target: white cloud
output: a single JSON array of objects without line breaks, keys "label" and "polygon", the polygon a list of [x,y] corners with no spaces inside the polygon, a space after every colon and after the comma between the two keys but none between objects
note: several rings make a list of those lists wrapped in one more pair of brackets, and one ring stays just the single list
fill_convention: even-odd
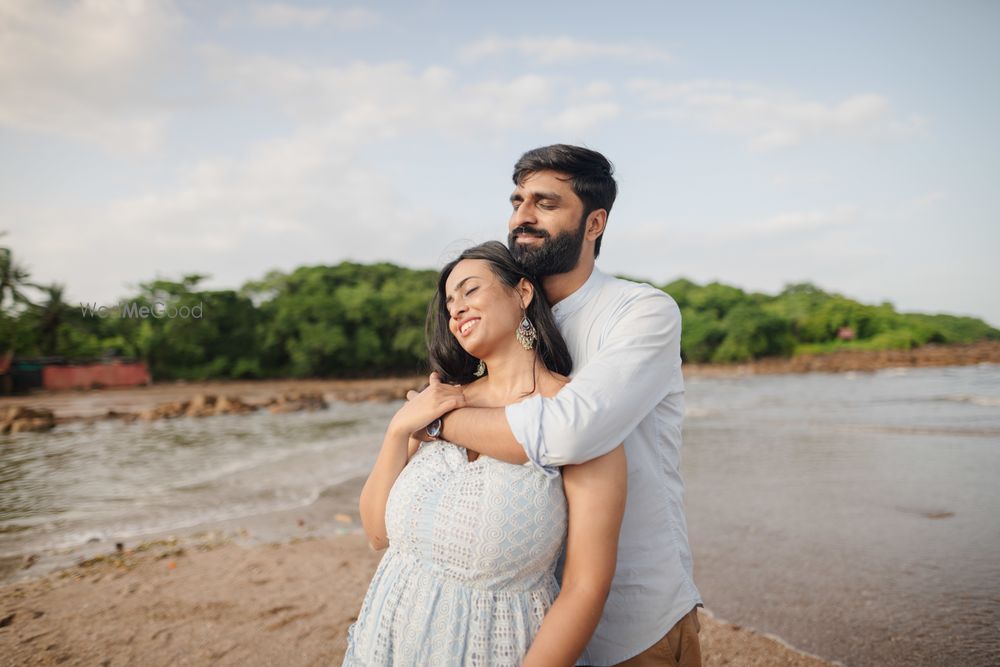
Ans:
[{"label": "white cloud", "polygon": [[917,208],[927,208],[932,207],[947,199],[948,196],[946,192],[940,191],[932,191],[914,198],[911,203]]},{"label": "white cloud", "polygon": [[363,7],[350,7],[337,9],[325,7],[305,7],[282,3],[272,3],[253,7],[251,14],[253,21],[260,26],[279,28],[316,28],[324,25],[345,30],[360,30],[377,24],[380,19],[379,14]]},{"label": "white cloud", "polygon": [[591,102],[575,105],[560,112],[546,121],[546,128],[554,132],[569,134],[582,133],[598,125],[603,122],[617,117],[621,111],[621,107],[613,102]]},{"label": "white cloud", "polygon": [[800,170],[796,172],[780,172],[772,174],[770,178],[770,182],[777,187],[782,188],[786,187],[809,186],[823,185],[831,181],[831,176],[828,172],[819,170],[813,171]]},{"label": "white cloud", "polygon": [[349,258],[362,261],[389,260],[426,266],[441,255],[443,245],[458,238],[464,244],[498,236],[497,220],[457,220],[405,200],[377,166],[366,166],[361,157],[369,144],[394,137],[411,137],[434,133],[449,140],[471,134],[480,142],[497,140],[511,130],[539,127],[568,108],[577,109],[576,116],[563,116],[564,123],[580,130],[618,112],[613,106],[601,106],[602,84],[579,87],[530,74],[490,80],[461,81],[448,67],[416,67],[401,62],[328,65],[228,51],[214,46],[198,50],[204,86],[213,91],[213,103],[284,113],[295,128],[283,139],[264,141],[177,169],[179,185],[150,185],[142,195],[112,200],[102,205],[38,205],[17,210],[11,205],[0,205],[0,215],[13,222],[11,241],[31,263],[38,280],[67,282],[75,299],[112,299],[122,294],[124,282],[210,270],[214,285],[235,286],[268,270]]},{"label": "white cloud", "polygon": [[604,270],[619,271],[664,282],[683,276],[701,283],[718,280],[744,288],[774,293],[790,282],[809,281],[843,290],[857,289],[858,295],[892,292],[873,278],[882,271],[892,250],[870,242],[871,224],[858,224],[873,219],[871,211],[861,211],[849,205],[826,209],[783,212],[770,216],[742,221],[714,221],[698,219],[651,220],[608,231],[611,236],[605,243],[600,261]]},{"label": "white cloud", "polygon": [[794,92],[769,89],[755,84],[720,81],[698,81],[675,83],[650,80],[633,80],[629,85],[648,106],[649,113],[654,116],[664,116],[698,124],[708,129],[744,138],[753,151],[767,151],[791,147],[807,141],[826,137],[893,138],[911,135],[922,127],[924,121],[919,117],[900,118],[894,115],[888,99],[879,94],[855,94],[833,104],[807,99]]},{"label": "white cloud", "polygon": [[277,104],[287,114],[306,127],[321,128],[349,143],[392,137],[411,132],[439,131],[450,136],[495,136],[495,132],[542,126],[580,132],[618,115],[618,105],[594,99],[595,92],[605,91],[604,85],[584,84],[580,87],[536,74],[520,74],[507,79],[480,80],[472,83],[462,82],[450,68],[435,66],[420,69],[403,62],[376,63],[356,62],[341,66],[298,62],[265,56],[248,56],[214,48],[204,50],[205,61],[218,86],[240,103]]},{"label": "white cloud", "polygon": [[383,176],[321,134],[302,133],[282,140],[261,143],[245,156],[202,161],[190,169],[177,187],[161,189],[91,207],[34,206],[18,211],[5,206],[4,215],[17,222],[9,241],[29,264],[36,280],[67,282],[74,300],[111,300],[125,294],[125,283],[206,271],[213,275],[212,285],[236,287],[249,278],[259,278],[272,268],[290,269],[303,264],[326,263],[348,258],[365,262],[388,260],[426,267],[439,255],[446,241],[463,237],[476,228],[471,220],[454,221],[404,199]]},{"label": "white cloud", "polygon": [[138,153],[155,147],[160,140],[166,120],[153,87],[159,67],[158,60],[169,47],[180,19],[168,4],[151,0],[123,3],[92,0],[76,3],[12,0],[0,5],[0,124],[17,129],[51,133],[98,144],[107,149]]},{"label": "white cloud", "polygon": [[856,207],[845,205],[823,210],[786,211],[766,218],[745,220],[687,234],[687,242],[696,245],[708,247],[719,247],[725,245],[742,245],[758,242],[771,244],[781,242],[800,242],[827,235],[828,232],[848,229],[856,225],[862,214]]},{"label": "white cloud", "polygon": [[464,60],[473,61],[491,57],[508,56],[513,53],[546,65],[575,62],[596,59],[619,60],[665,64],[671,61],[671,55],[657,46],[641,43],[608,43],[601,40],[584,40],[568,36],[535,36],[512,39],[496,37],[487,37],[463,47],[460,54]]}]

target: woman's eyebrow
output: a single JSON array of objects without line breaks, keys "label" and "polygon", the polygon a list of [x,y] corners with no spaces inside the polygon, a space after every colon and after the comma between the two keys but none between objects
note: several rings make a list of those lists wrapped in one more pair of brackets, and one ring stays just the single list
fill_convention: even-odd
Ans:
[{"label": "woman's eyebrow", "polygon": [[[475,275],[471,275],[462,279],[455,287],[451,292],[452,295],[457,291],[468,281],[472,279],[481,278]],[[446,298],[446,303],[452,301],[452,296],[450,295]]]}]

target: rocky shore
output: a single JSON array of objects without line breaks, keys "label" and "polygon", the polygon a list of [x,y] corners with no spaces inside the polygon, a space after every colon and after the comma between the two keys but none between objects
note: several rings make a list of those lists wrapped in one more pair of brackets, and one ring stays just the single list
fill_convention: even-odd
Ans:
[{"label": "rocky shore", "polygon": [[[277,413],[322,409],[331,401],[385,401],[402,400],[409,389],[418,389],[426,384],[426,376],[347,380],[319,379],[289,380],[220,381],[161,383],[143,387],[63,392],[38,392],[28,396],[0,397],[0,434],[50,430],[60,424],[79,420],[116,419],[128,422],[178,418],[250,413],[264,409]],[[762,374],[823,372],[869,372],[887,368],[973,365],[983,363],[1000,364],[1000,341],[986,341],[968,345],[929,345],[911,350],[887,350],[877,351],[845,350],[822,355],[802,355],[790,358],[767,358],[744,364],[684,364],[685,377],[734,377]]]},{"label": "rocky shore", "polygon": [[321,392],[293,390],[263,400],[247,401],[237,396],[197,393],[192,398],[171,400],[137,412],[110,408],[102,415],[82,415],[56,416],[52,409],[44,407],[30,407],[23,405],[12,405],[0,411],[0,434],[49,431],[57,425],[78,421],[92,422],[97,419],[112,419],[126,422],[171,419],[182,417],[205,417],[236,414],[240,415],[267,409],[272,413],[286,413],[328,408],[328,403]]},{"label": "rocky shore", "polygon": [[53,411],[45,408],[33,408],[21,405],[14,405],[0,411],[0,434],[12,434],[31,431],[37,432],[51,430],[57,424]]}]

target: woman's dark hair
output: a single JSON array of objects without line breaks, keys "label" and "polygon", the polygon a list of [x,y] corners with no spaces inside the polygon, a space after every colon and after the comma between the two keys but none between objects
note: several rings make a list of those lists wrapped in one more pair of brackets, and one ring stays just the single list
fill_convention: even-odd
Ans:
[{"label": "woman's dark hair", "polygon": [[[556,144],[530,150],[523,154],[514,166],[512,178],[515,185],[520,185],[528,175],[546,170],[564,173],[570,176],[570,184],[573,191],[583,202],[584,208],[581,224],[593,210],[604,209],[609,216],[617,194],[617,185],[613,175],[614,168],[611,162],[599,152],[577,146],[562,144]],[[595,258],[599,256],[603,234],[595,241]]]},{"label": "woman's dark hair", "polygon": [[572,360],[566,344],[557,327],[541,286],[537,279],[522,268],[513,258],[505,245],[497,241],[490,241],[468,248],[443,268],[440,274],[435,296],[429,307],[426,326],[426,338],[431,369],[441,375],[442,381],[451,384],[466,384],[476,379],[474,373],[478,366],[478,360],[464,350],[449,329],[450,316],[446,301],[446,283],[455,266],[464,259],[486,260],[496,278],[513,290],[522,278],[527,279],[534,287],[534,295],[525,312],[537,331],[537,339],[535,346],[536,360],[540,359],[550,371],[568,376],[572,369]]}]

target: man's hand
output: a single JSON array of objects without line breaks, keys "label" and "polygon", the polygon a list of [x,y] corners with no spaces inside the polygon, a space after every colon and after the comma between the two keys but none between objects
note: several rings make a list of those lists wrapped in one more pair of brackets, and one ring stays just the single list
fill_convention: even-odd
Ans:
[{"label": "man's hand", "polygon": [[407,394],[407,403],[396,413],[390,424],[390,430],[412,436],[424,441],[429,440],[424,427],[448,412],[466,405],[465,398],[460,386],[441,383],[439,374],[435,372],[430,375],[428,386],[419,393],[411,390]]}]

